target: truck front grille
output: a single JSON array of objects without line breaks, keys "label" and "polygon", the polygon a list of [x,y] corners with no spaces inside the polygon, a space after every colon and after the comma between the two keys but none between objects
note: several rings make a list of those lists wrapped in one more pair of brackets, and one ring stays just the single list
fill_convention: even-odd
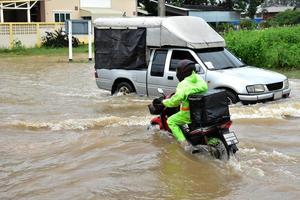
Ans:
[{"label": "truck front grille", "polygon": [[283,82],[279,82],[275,83],[269,84],[266,85],[269,91],[271,91],[278,90],[283,88]]}]

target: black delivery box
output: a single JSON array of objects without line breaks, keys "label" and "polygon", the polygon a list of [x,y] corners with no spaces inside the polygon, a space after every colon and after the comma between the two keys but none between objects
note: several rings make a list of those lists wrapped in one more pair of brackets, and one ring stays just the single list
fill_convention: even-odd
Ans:
[{"label": "black delivery box", "polygon": [[216,123],[227,120],[230,120],[229,108],[228,106],[229,102],[225,90],[217,89],[212,89],[214,90],[210,90],[203,94],[193,94],[189,96],[190,112],[191,117],[192,125],[193,128],[197,128],[201,127],[210,126]]}]

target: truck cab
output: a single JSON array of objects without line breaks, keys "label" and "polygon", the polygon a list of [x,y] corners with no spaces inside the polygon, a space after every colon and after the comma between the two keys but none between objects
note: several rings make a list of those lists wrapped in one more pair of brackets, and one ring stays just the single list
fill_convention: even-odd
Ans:
[{"label": "truck cab", "polygon": [[148,79],[148,95],[153,96],[157,95],[157,88],[162,88],[166,93],[170,93],[174,92],[176,87],[178,83],[178,79],[176,77],[176,68],[179,61],[184,59],[188,59],[195,62],[198,66],[198,73],[204,80],[206,79],[205,74],[205,67],[195,52],[189,49],[179,48],[162,48],[160,49],[153,49],[151,54],[151,58],[149,64],[147,81]]}]

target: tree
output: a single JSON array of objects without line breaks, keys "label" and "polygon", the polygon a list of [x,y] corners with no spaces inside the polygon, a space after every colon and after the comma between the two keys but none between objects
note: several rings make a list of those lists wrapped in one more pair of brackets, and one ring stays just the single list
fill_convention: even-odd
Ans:
[{"label": "tree", "polygon": [[144,5],[144,9],[150,13],[150,15],[156,15],[157,11],[157,6],[154,5],[156,4],[151,3],[150,0],[138,0],[138,3],[142,3],[140,4]]},{"label": "tree", "polygon": [[249,0],[249,5],[247,10],[248,16],[252,19],[253,19],[255,15],[257,10],[257,6],[258,6],[264,1],[262,0]]},{"label": "tree", "polygon": [[183,3],[186,1],[184,0],[171,0],[169,3],[175,6],[181,7],[182,5],[183,7]]},{"label": "tree", "polygon": [[276,14],[274,18],[270,19],[269,22],[273,25],[277,25],[281,26],[286,25],[291,25],[300,24],[300,11],[296,11],[288,10],[287,11],[280,13]]}]

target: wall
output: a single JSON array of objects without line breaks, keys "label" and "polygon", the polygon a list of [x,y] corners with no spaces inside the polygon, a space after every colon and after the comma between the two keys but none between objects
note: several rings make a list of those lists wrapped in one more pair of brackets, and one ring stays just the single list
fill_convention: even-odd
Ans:
[{"label": "wall", "polygon": [[[42,42],[43,37],[46,36],[46,32],[54,32],[54,31],[65,27],[65,23],[43,23],[45,22],[37,23],[23,23],[19,22],[21,23],[0,23],[0,48],[12,48],[14,41],[21,41],[22,45],[23,45],[28,48],[37,46],[40,47]],[[83,43],[88,44],[88,35],[72,35],[77,38]],[[92,38],[92,43],[93,41],[93,36]]]},{"label": "wall", "polygon": [[239,12],[231,11],[189,11],[189,16],[195,16],[200,17],[206,21],[207,22],[231,22],[240,20],[240,14]]},{"label": "wall", "polygon": [[[80,7],[81,1],[85,1],[83,0],[45,0],[45,21],[48,22],[54,22],[54,11],[61,11],[70,12],[71,15],[71,19],[81,19],[79,11],[80,11]],[[137,2],[136,0],[111,0],[111,9],[118,10],[122,12],[126,12],[126,16],[136,16],[136,12]],[[107,8],[108,2],[107,0],[106,0],[102,0],[103,2],[103,6]],[[75,8],[76,6],[78,9],[77,11]],[[86,2],[88,5],[88,0],[87,2]]]},{"label": "wall", "polygon": [[54,12],[57,11],[65,12],[69,12],[70,14],[71,19],[80,19],[80,13],[79,15],[80,5],[80,0],[45,0],[45,21],[48,22],[54,22]]},{"label": "wall", "polygon": [[62,28],[65,25],[62,23],[0,23],[0,48],[11,48],[15,40],[16,41],[21,41],[22,45],[26,47],[31,47],[40,46],[42,41],[42,37],[46,36],[46,32],[52,32],[55,30]]},{"label": "wall", "polygon": [[135,0],[112,0],[112,9],[117,10],[119,10],[123,12],[126,12],[126,16],[136,16],[137,14],[136,7],[137,9],[137,1]]}]

